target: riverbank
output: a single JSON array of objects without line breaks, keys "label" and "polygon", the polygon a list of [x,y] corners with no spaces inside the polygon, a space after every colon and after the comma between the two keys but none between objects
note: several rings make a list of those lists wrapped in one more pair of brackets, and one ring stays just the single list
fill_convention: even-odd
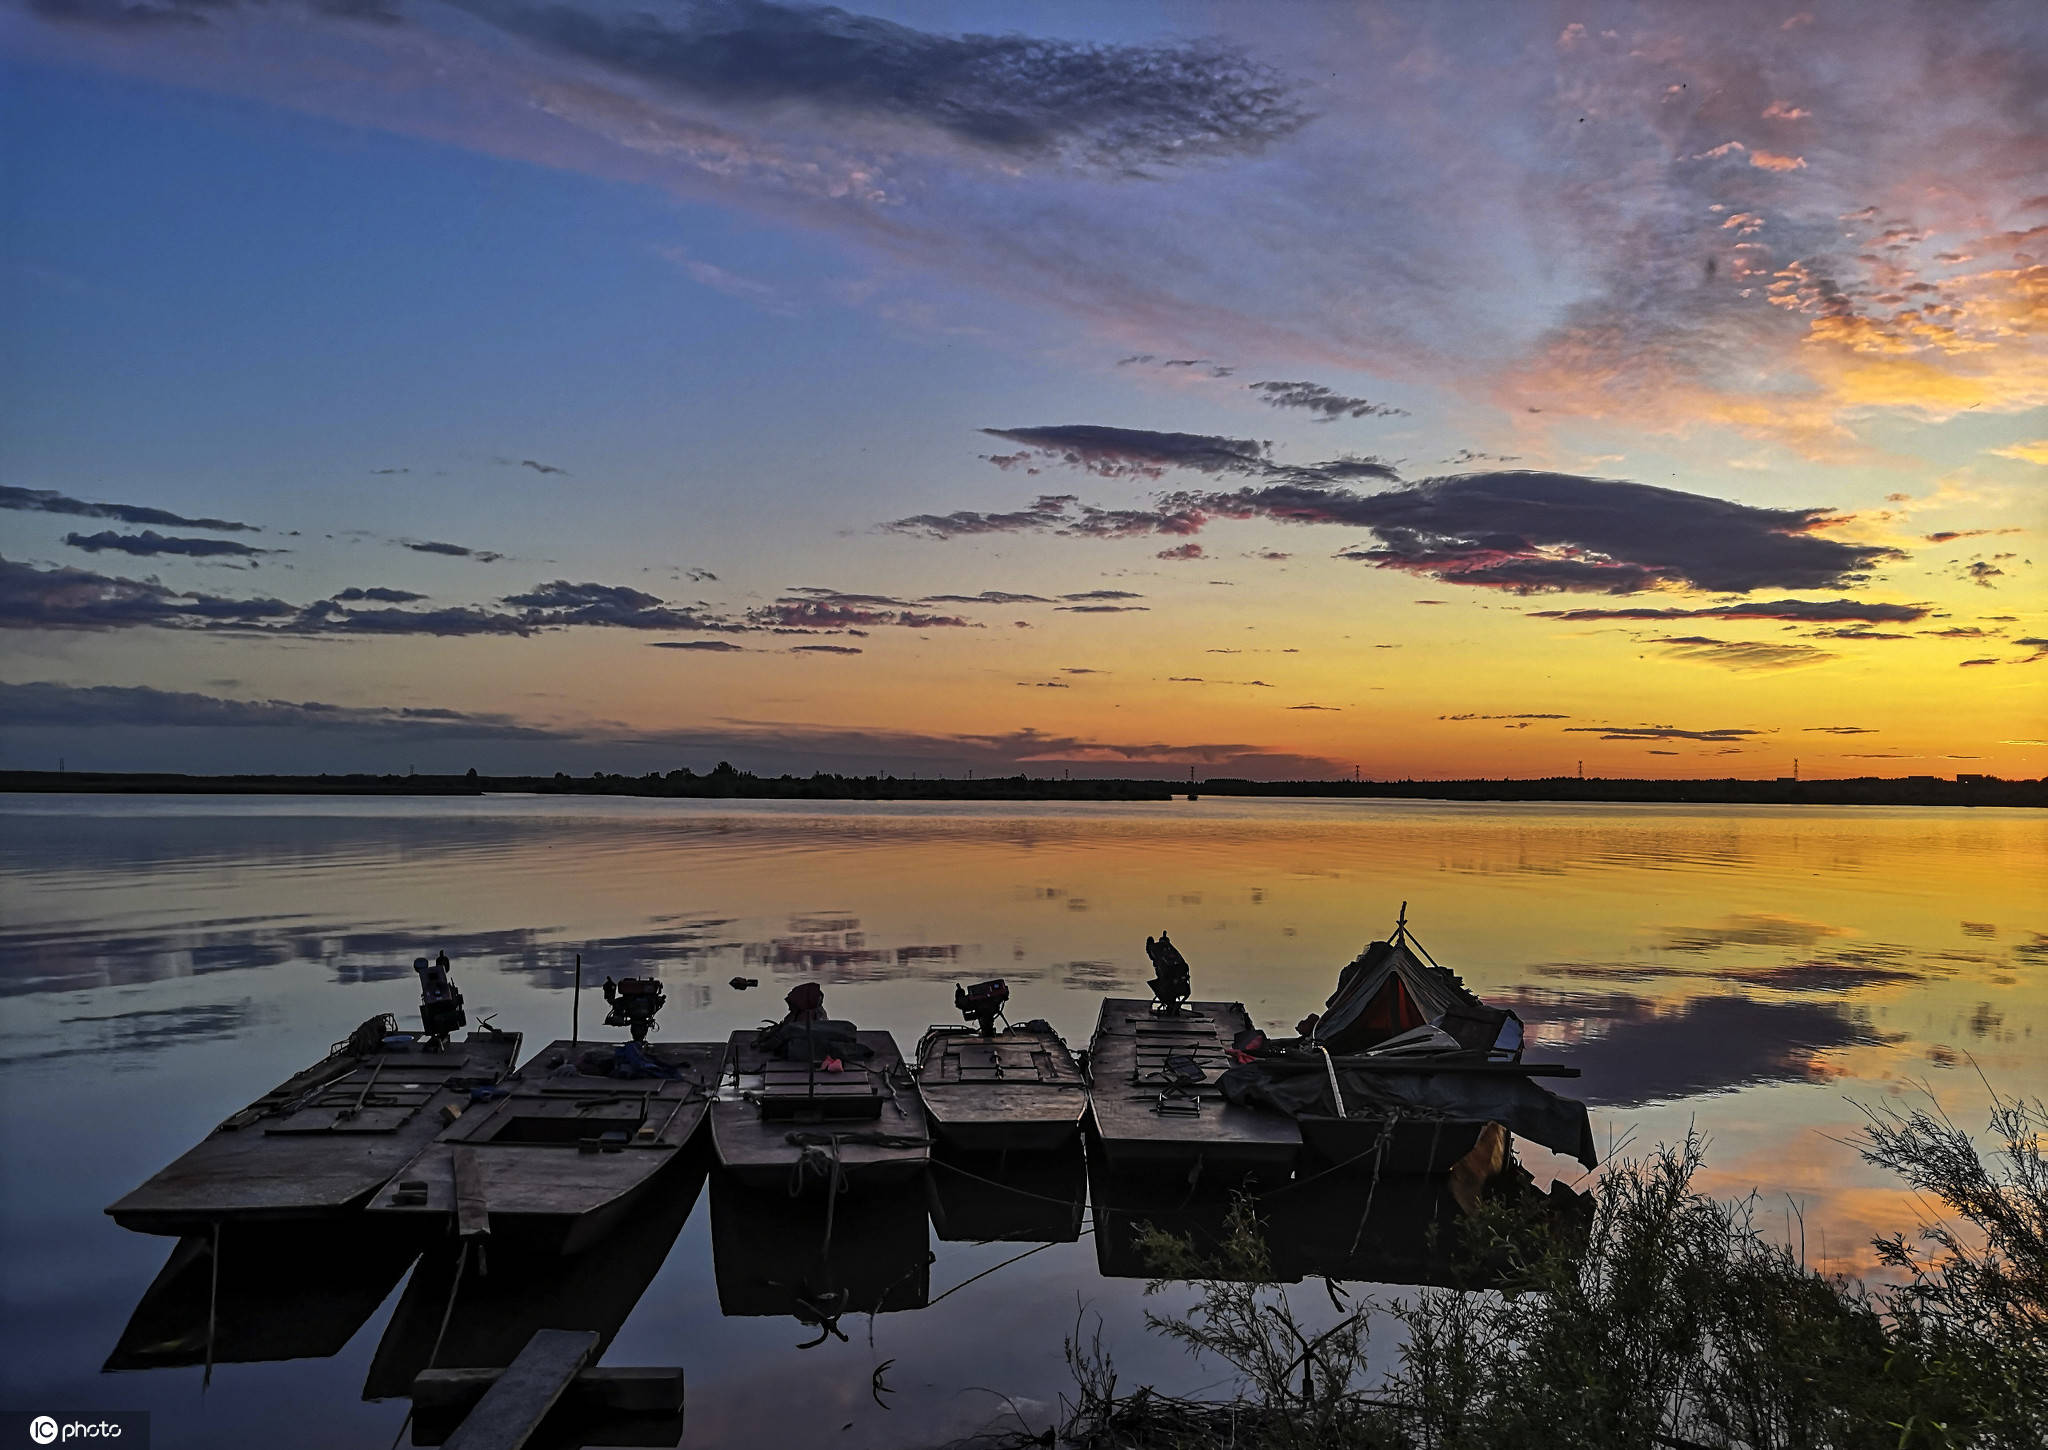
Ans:
[{"label": "riverbank", "polygon": [[1050,779],[1022,775],[977,779],[827,775],[766,777],[722,767],[705,775],[686,770],[644,775],[537,776],[313,774],[224,775],[59,771],[0,771],[0,792],[31,793],[396,796],[468,796],[518,794],[755,800],[1160,802],[1180,796],[1523,802],[1866,805],[2048,808],[2048,781],[2012,781],[1976,776],[1824,779],[1611,779],[1560,777],[1534,779],[1253,781],[1234,777],[1181,781],[1117,778]]}]

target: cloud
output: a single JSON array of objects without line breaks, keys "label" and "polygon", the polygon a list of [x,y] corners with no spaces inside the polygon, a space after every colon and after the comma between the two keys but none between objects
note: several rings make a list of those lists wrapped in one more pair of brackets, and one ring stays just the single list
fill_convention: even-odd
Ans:
[{"label": "cloud", "polygon": [[971,623],[960,616],[930,613],[901,606],[904,602],[883,596],[845,595],[819,590],[806,590],[751,609],[745,615],[747,623],[756,627],[807,630],[835,630],[851,628],[896,627],[919,629],[938,627],[967,628]]},{"label": "cloud", "polygon": [[1066,594],[1059,596],[1062,601],[1070,602],[1111,601],[1137,599],[1144,597],[1142,594],[1130,591],[1111,589],[1097,589],[1088,591]]},{"label": "cloud", "polygon": [[657,596],[630,587],[556,580],[535,586],[531,591],[503,597],[502,603],[522,609],[519,621],[528,628],[582,626],[737,633],[744,626],[725,618],[671,606]]},{"label": "cloud", "polygon": [[1849,736],[1876,733],[1880,732],[1867,727],[1835,725],[1831,726],[1802,727],[1804,733],[1824,733],[1841,736]]},{"label": "cloud", "polygon": [[485,563],[495,562],[503,558],[502,554],[439,541],[424,541],[400,540],[404,547],[414,551],[439,556],[468,558]]},{"label": "cloud", "polygon": [[190,518],[163,510],[135,505],[85,502],[51,491],[0,485],[0,509],[108,519],[134,525],[156,525],[205,529],[221,532],[257,532],[257,525],[214,518]]},{"label": "cloud", "polygon": [[100,630],[144,626],[206,628],[249,625],[297,616],[299,608],[276,599],[237,600],[200,593],[173,590],[153,580],[139,581],[68,567],[41,569],[0,558],[0,628]]},{"label": "cloud", "polygon": [[1133,605],[1088,604],[1057,605],[1057,612],[1070,612],[1100,614],[1108,614],[1128,612],[1148,612],[1150,606]]},{"label": "cloud", "polygon": [[1119,537],[1152,532],[1194,534],[1216,517],[1367,528],[1380,540],[1376,546],[1341,550],[1337,556],[1456,583],[1522,593],[1566,591],[1626,594],[1673,585],[1741,594],[1767,588],[1830,588],[1863,581],[1877,564],[1904,556],[1889,546],[1841,541],[1819,532],[1847,521],[1825,508],[1767,508],[1640,483],[1531,471],[1502,471],[1434,478],[1366,495],[1338,485],[1332,472],[1391,471],[1375,460],[1343,460],[1298,467],[1275,464],[1251,441],[1100,427],[1002,431],[1001,436],[1065,450],[1061,457],[1091,471],[1152,477],[1170,465],[1283,479],[1223,492],[1165,493],[1152,510],[1100,510],[1061,495],[1043,496],[1029,510],[1003,515],[966,512],[898,519],[884,528],[936,538],[1000,531],[1045,531]]},{"label": "cloud", "polygon": [[45,682],[0,684],[0,713],[12,727],[53,726],[67,728],[142,726],[152,729],[287,729],[316,732],[368,730],[417,738],[447,738],[533,741],[550,738],[551,731],[520,724],[502,715],[466,713],[443,708],[357,707],[307,701],[241,700],[137,686],[74,686]]},{"label": "cloud", "polygon": [[1308,703],[1285,707],[1293,711],[1318,711],[1341,712],[1343,707],[1335,707],[1319,704]]},{"label": "cloud", "polygon": [[1531,617],[1577,622],[1601,620],[1663,620],[1699,618],[1828,622],[1904,623],[1926,618],[1931,606],[1862,602],[1849,600],[1813,601],[1783,599],[1775,601],[1724,605],[1696,608],[1668,608],[1580,609],[1531,612]]},{"label": "cloud", "polygon": [[1639,483],[1530,471],[1503,471],[1431,479],[1372,495],[1284,486],[1240,490],[1236,495],[1175,496],[1170,503],[1217,513],[1371,528],[1380,546],[1342,551],[1339,557],[1420,573],[1447,582],[1496,587],[1519,593],[1560,590],[1625,594],[1668,584],[1740,594],[1763,588],[1826,588],[1857,581],[1878,562],[1899,556],[1898,550],[1825,538],[1815,531],[1841,520],[1826,508],[1771,509]]},{"label": "cloud", "polygon": [[800,645],[791,647],[790,652],[804,652],[837,655],[858,655],[864,652],[861,648],[837,645]]},{"label": "cloud", "polygon": [[518,465],[544,475],[567,475],[568,470],[531,459],[522,459]]},{"label": "cloud", "polygon": [[1276,408],[1304,410],[1318,415],[1314,421],[1325,423],[1334,421],[1341,417],[1359,418],[1371,416],[1408,416],[1407,410],[1339,394],[1324,386],[1308,382],[1268,381],[1246,385],[1260,396],[1260,400]]},{"label": "cloud", "polygon": [[679,650],[710,652],[742,652],[746,647],[723,640],[692,640],[690,641],[651,641],[650,647]]},{"label": "cloud", "polygon": [[404,590],[379,586],[366,587],[349,587],[337,592],[331,598],[341,602],[371,602],[391,604],[404,604],[417,602],[426,599],[427,595]]},{"label": "cloud", "polygon": [[1008,164],[1036,160],[1127,175],[1133,168],[1175,166],[1202,159],[1254,154],[1297,131],[1307,119],[1281,75],[1222,42],[1194,41],[1164,45],[1093,44],[1019,35],[941,35],[830,7],[783,5],[767,0],[697,0],[654,12],[610,12],[515,0],[462,0],[463,9],[541,48],[595,63],[679,98],[756,116],[807,112],[827,130],[856,125],[917,130]]},{"label": "cloud", "polygon": [[1871,641],[1900,641],[1912,639],[1916,636],[1911,634],[1875,631],[1868,628],[1859,627],[1827,628],[1811,631],[1810,638]]},{"label": "cloud", "polygon": [[1701,636],[1662,637],[1651,641],[1671,657],[1709,664],[1736,671],[1773,671],[1820,663],[1835,658],[1832,654],[1812,646],[1743,641],[1727,641]]},{"label": "cloud", "polygon": [[2048,467],[2048,439],[2036,439],[1989,450],[1995,456]]},{"label": "cloud", "polygon": [[1969,667],[1992,666],[2001,662],[1994,657],[1981,657],[1965,660],[1960,663],[1961,667]]},{"label": "cloud", "polygon": [[[0,719],[7,720],[10,756],[89,752],[112,768],[234,770],[403,769],[410,760],[426,770],[545,773],[556,770],[705,768],[721,758],[758,772],[937,773],[1059,773],[1184,778],[1189,766],[1214,774],[1267,779],[1327,778],[1350,770],[1328,759],[1228,741],[1109,740],[1025,729],[959,736],[728,719],[688,729],[644,730],[602,723],[579,727],[532,726],[513,719],[448,710],[238,700],[140,687],[90,687],[37,683],[0,685]],[[438,758],[423,752],[437,740],[450,746]]]},{"label": "cloud", "polygon": [[1964,539],[1987,536],[1993,536],[2023,533],[2024,529],[2017,527],[1938,531],[1924,536],[1927,543],[1939,544]]},{"label": "cloud", "polygon": [[926,596],[918,600],[918,604],[984,604],[1003,605],[1052,603],[1051,599],[1034,594],[987,590],[975,595],[946,594]]},{"label": "cloud", "polygon": [[1154,557],[1169,561],[1192,561],[1204,559],[1204,547],[1198,543],[1191,542],[1158,551]]},{"label": "cloud", "polygon": [[1719,743],[1734,742],[1768,733],[1755,728],[1718,727],[1701,730],[1659,725],[1631,727],[1605,726],[1563,727],[1566,733],[1596,733],[1605,741],[1659,741],[1682,740]]},{"label": "cloud", "polygon": [[459,606],[428,610],[346,607],[353,602],[411,602],[424,597],[390,589],[343,590],[340,595],[302,606],[273,598],[238,599],[170,588],[155,580],[136,580],[71,568],[42,569],[0,559],[0,628],[105,630],[132,627],[226,630],[284,635],[461,637],[470,636],[522,636],[568,626],[733,633],[750,626],[719,616],[670,607],[656,596],[621,586],[554,581],[498,602],[511,608]]},{"label": "cloud", "polygon": [[63,541],[68,545],[89,553],[112,551],[136,556],[247,557],[268,554],[276,551],[256,548],[238,541],[167,536],[145,529],[139,534],[125,535],[109,530],[89,535],[73,532],[66,535]]},{"label": "cloud", "polygon": [[1551,713],[1481,714],[1465,713],[1463,714],[1440,715],[1438,720],[1455,722],[1470,721],[1539,720],[1557,720],[1573,718],[1567,714]]},{"label": "cloud", "polygon": [[684,578],[689,582],[717,582],[719,576],[710,570],[702,568],[690,568],[685,573]]},{"label": "cloud", "polygon": [[1095,425],[1062,425],[1006,429],[983,428],[985,434],[1015,443],[1083,472],[1110,479],[1159,478],[1169,469],[1188,469],[1205,473],[1264,473],[1271,465],[1265,444],[1253,440]]}]

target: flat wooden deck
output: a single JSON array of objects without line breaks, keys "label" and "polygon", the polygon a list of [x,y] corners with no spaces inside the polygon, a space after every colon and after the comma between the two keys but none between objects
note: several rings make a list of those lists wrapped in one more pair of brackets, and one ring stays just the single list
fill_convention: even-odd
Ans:
[{"label": "flat wooden deck", "polygon": [[413,1048],[357,1056],[329,1056],[230,1117],[205,1140],[106,1210],[123,1227],[153,1233],[195,1233],[213,1222],[242,1219],[286,1219],[342,1212],[360,1204],[448,1124],[443,1109],[468,1104],[471,1085],[497,1083],[511,1069],[521,1041],[520,1034],[477,1032],[437,1052]]},{"label": "flat wooden deck", "polygon": [[[902,1069],[901,1052],[887,1031],[859,1031],[856,1037],[873,1051],[866,1063],[849,1063],[841,1073],[812,1072],[807,1064],[769,1058],[753,1047],[753,1030],[732,1034],[727,1065],[734,1073],[711,1108],[712,1133],[719,1161],[737,1180],[752,1187],[788,1185],[806,1145],[789,1141],[792,1135],[820,1135],[835,1141],[821,1145],[836,1154],[847,1186],[901,1182],[922,1172],[929,1156],[927,1119],[921,1102]],[[914,1141],[908,1146],[890,1146],[859,1140],[878,1135]]]},{"label": "flat wooden deck", "polygon": [[1088,1102],[1087,1083],[1061,1036],[1051,1030],[1012,1026],[985,1038],[975,1028],[931,1028],[921,1043],[917,1082],[935,1137],[965,1151],[1051,1151],[1071,1141],[1078,1132]]},{"label": "flat wooden deck", "polygon": [[[1109,1169],[1118,1172],[1286,1173],[1300,1147],[1300,1132],[1288,1117],[1224,1102],[1215,1080],[1230,1065],[1224,1052],[1234,1035],[1252,1024],[1240,1003],[1189,1002],[1177,1016],[1156,1016],[1147,999],[1105,998],[1091,1048],[1091,1118]],[[1164,1067],[1169,1056],[1189,1056],[1206,1074],[1204,1080],[1181,1093],[1168,1093]]]},{"label": "flat wooden deck", "polygon": [[457,1216],[457,1161],[467,1158],[489,1233],[543,1241],[559,1235],[564,1252],[574,1249],[581,1221],[612,1211],[644,1187],[687,1146],[703,1123],[724,1055],[725,1043],[648,1043],[649,1052],[685,1072],[683,1077],[622,1079],[571,1072],[579,1054],[613,1044],[560,1040],[539,1051],[507,1083],[511,1096],[468,1111],[383,1185],[369,1204],[372,1214],[452,1219]]}]

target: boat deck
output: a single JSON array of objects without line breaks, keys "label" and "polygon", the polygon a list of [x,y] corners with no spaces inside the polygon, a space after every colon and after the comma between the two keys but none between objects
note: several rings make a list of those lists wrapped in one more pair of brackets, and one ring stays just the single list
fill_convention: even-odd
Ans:
[{"label": "boat deck", "polygon": [[887,1031],[859,1031],[856,1038],[872,1051],[866,1062],[848,1062],[836,1073],[768,1056],[754,1046],[755,1031],[733,1033],[726,1062],[731,1076],[711,1110],[713,1138],[721,1165],[748,1186],[787,1185],[807,1147],[823,1149],[837,1158],[840,1175],[848,1186],[902,1181],[923,1171],[929,1156],[926,1114],[908,1079],[896,1041]]},{"label": "boat deck", "polygon": [[220,1221],[287,1219],[335,1214],[357,1207],[448,1124],[445,1111],[467,1105],[472,1086],[495,1084],[510,1070],[522,1039],[515,1033],[475,1032],[439,1051],[411,1046],[357,1056],[338,1052],[296,1075],[223,1122],[206,1139],[106,1210],[123,1228],[181,1235]]},{"label": "boat deck", "polygon": [[965,1151],[1051,1151],[1071,1142],[1087,1109],[1087,1083],[1063,1039],[1048,1027],[1012,1026],[986,1038],[975,1028],[943,1026],[930,1029],[920,1043],[917,1082],[935,1137]]},{"label": "boat deck", "polygon": [[[1189,1002],[1174,1016],[1156,1014],[1149,999],[1105,998],[1091,1047],[1091,1117],[1108,1169],[1117,1172],[1164,1171],[1193,1174],[1284,1175],[1291,1167],[1302,1140],[1293,1119],[1224,1102],[1215,1080],[1230,1065],[1225,1051],[1234,1035],[1252,1025],[1241,1003]],[[1205,1073],[1201,1081],[1179,1089],[1169,1083],[1165,1071],[1168,1058],[1188,1058]]]},{"label": "boat deck", "polygon": [[554,1238],[570,1252],[592,1216],[610,1212],[641,1189],[689,1143],[701,1125],[719,1077],[725,1043],[647,1043],[646,1054],[683,1074],[675,1078],[620,1078],[577,1071],[579,1056],[614,1044],[557,1040],[538,1052],[506,1084],[511,1096],[469,1110],[381,1187],[370,1203],[371,1213],[449,1218],[457,1215],[458,1162],[467,1157],[468,1195],[479,1195],[490,1232],[538,1240]]}]

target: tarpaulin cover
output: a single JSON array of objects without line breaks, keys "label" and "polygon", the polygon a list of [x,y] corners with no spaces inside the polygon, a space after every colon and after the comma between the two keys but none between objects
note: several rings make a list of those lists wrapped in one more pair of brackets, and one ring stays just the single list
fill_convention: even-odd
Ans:
[{"label": "tarpaulin cover", "polygon": [[821,1018],[807,1023],[787,1020],[762,1030],[755,1038],[755,1047],[765,1054],[784,1060],[821,1062],[828,1056],[843,1060],[862,1061],[873,1055],[873,1049],[859,1041],[855,1024],[849,1021]]},{"label": "tarpaulin cover", "polygon": [[[1340,1058],[1334,1065],[1349,1116],[1363,1118],[1397,1113],[1406,1118],[1499,1123],[1510,1132],[1594,1167],[1598,1161],[1587,1111],[1582,1103],[1557,1095],[1518,1074],[1348,1068]],[[1319,1053],[1311,1059],[1266,1059],[1226,1070],[1217,1081],[1224,1098],[1231,1103],[1285,1113],[1290,1117],[1339,1115],[1330,1097],[1329,1070]]]},{"label": "tarpaulin cover", "polygon": [[1335,1053],[1360,1051],[1424,1023],[1435,1021],[1456,1008],[1479,1008],[1482,1004],[1450,973],[1419,960],[1404,943],[1376,942],[1344,969],[1314,1030],[1315,1039]]}]

